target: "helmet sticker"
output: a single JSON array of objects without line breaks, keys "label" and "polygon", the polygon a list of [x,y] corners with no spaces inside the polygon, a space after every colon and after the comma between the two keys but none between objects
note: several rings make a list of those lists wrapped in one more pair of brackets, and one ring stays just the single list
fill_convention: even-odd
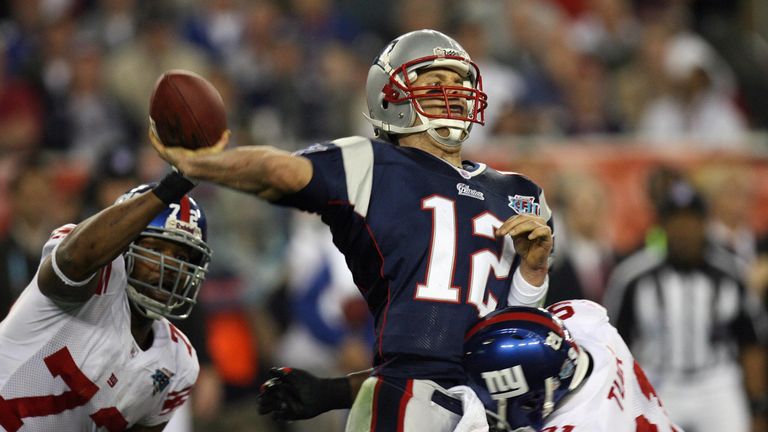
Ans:
[{"label": "helmet sticker", "polygon": [[563,340],[564,339],[554,332],[550,331],[544,343],[551,348],[556,351],[560,349]]},{"label": "helmet sticker", "polygon": [[454,56],[463,58],[465,61],[469,58],[468,54],[464,51],[459,50],[452,48],[446,48],[436,47],[433,51],[435,56],[441,57]]},{"label": "helmet sticker", "polygon": [[529,391],[529,386],[525,378],[521,365],[517,365],[502,370],[483,372],[481,375],[485,381],[489,392],[492,398],[498,400],[523,395]]},{"label": "helmet sticker", "polygon": [[172,210],[165,224],[165,228],[169,230],[182,231],[186,232],[198,238],[202,238],[202,232],[198,224],[198,221],[201,216],[201,212],[199,208],[189,208],[177,203],[172,203],[168,205]]}]

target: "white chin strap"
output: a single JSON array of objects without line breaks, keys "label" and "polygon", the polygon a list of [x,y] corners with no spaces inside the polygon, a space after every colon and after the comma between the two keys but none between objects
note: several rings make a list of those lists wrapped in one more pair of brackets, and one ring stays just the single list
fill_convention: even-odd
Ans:
[{"label": "white chin strap", "polygon": [[[465,140],[469,137],[469,129],[471,126],[471,122],[449,119],[427,119],[429,125],[427,132],[434,140],[444,145],[453,147],[462,145]],[[446,137],[442,136],[437,130],[439,128],[447,128],[448,132],[448,136]],[[420,115],[423,121],[426,119]]]},{"label": "white chin strap", "polygon": [[[402,127],[393,125],[374,119],[363,113],[364,117],[375,127],[389,134],[406,134],[417,133],[426,131],[436,141],[447,146],[460,146],[469,136],[469,130],[471,127],[471,122],[451,119],[431,119],[417,112],[416,114],[421,121],[421,124],[409,127]],[[440,128],[447,128],[449,133],[447,137],[442,136],[436,131]]]}]

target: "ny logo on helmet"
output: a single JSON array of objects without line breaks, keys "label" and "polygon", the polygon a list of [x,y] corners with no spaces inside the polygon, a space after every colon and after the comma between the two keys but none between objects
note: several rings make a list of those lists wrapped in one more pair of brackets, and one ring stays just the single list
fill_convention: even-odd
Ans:
[{"label": "ny logo on helmet", "polygon": [[496,400],[500,400],[525,394],[529,391],[529,386],[526,380],[521,366],[517,365],[510,368],[497,371],[491,371],[480,373],[485,381],[487,389],[490,393],[492,398]]}]

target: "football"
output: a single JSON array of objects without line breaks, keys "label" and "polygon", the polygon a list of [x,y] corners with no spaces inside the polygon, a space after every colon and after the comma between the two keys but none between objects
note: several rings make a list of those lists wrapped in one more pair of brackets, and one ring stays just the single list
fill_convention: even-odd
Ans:
[{"label": "football", "polygon": [[212,146],[219,140],[227,127],[226,112],[222,98],[218,91],[209,81],[197,74],[189,71],[177,69],[165,72],[156,82],[150,101],[150,126],[166,147],[184,147],[192,150]]}]

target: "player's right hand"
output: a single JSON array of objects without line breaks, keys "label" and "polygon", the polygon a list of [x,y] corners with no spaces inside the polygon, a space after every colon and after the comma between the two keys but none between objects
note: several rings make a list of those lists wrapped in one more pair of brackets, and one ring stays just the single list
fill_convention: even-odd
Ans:
[{"label": "player's right hand", "polygon": [[301,369],[289,368],[272,368],[269,372],[269,378],[261,387],[259,397],[259,413],[263,415],[271,413],[274,419],[282,421],[308,419],[316,416],[331,409],[340,408],[331,402],[343,396],[349,399],[349,395],[333,395],[333,389],[337,387],[330,383],[336,380],[319,378]]},{"label": "player's right hand", "polygon": [[151,145],[156,151],[160,157],[175,167],[179,169],[182,173],[186,173],[186,167],[184,163],[187,159],[199,156],[219,153],[227,146],[231,133],[228,129],[223,132],[221,137],[217,143],[210,147],[206,147],[193,150],[182,147],[168,147],[164,145],[153,127],[149,127],[148,134]]}]

